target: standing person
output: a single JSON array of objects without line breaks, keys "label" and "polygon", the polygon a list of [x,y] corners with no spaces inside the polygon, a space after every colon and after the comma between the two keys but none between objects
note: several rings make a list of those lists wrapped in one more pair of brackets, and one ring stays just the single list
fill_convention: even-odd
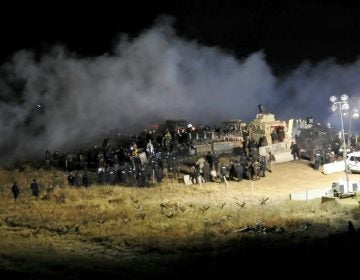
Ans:
[{"label": "standing person", "polygon": [[20,188],[16,181],[14,181],[11,189],[12,193],[13,193],[14,199],[15,200],[17,199],[20,193]]},{"label": "standing person", "polygon": [[300,159],[300,152],[299,147],[297,143],[291,142],[290,149],[291,149],[291,153],[293,156],[294,160],[299,159]]},{"label": "standing person", "polygon": [[315,170],[319,170],[321,163],[321,154],[319,150],[317,150],[315,151],[314,160],[314,168]]},{"label": "standing person", "polygon": [[204,162],[203,171],[203,176],[205,180],[205,182],[210,182],[210,166],[208,162],[206,161]]},{"label": "standing person", "polygon": [[146,153],[149,159],[150,158],[154,155],[155,152],[154,147],[152,143],[152,141],[153,140],[149,139],[147,144],[146,147]]},{"label": "standing person", "polygon": [[269,152],[268,159],[268,163],[267,168],[268,166],[268,170],[271,174],[273,168],[273,164],[276,162],[275,157],[271,152]]},{"label": "standing person", "polygon": [[236,176],[235,169],[235,164],[233,160],[230,160],[229,171],[229,180],[233,181],[235,176]]},{"label": "standing person", "polygon": [[31,184],[30,186],[32,193],[32,195],[38,197],[39,195],[39,186],[35,179],[33,179]]},{"label": "standing person", "polygon": [[244,171],[244,167],[243,166],[240,162],[236,162],[235,169],[235,171],[237,179],[239,182],[242,181]]},{"label": "standing person", "polygon": [[83,185],[87,188],[89,185],[89,179],[87,174],[86,171],[83,175],[82,180]]},{"label": "standing person", "polygon": [[261,177],[265,177],[265,173],[267,168],[266,163],[266,158],[265,156],[261,156],[260,159],[260,175]]},{"label": "standing person", "polygon": [[227,168],[224,163],[222,163],[220,169],[220,180],[221,182],[225,182],[227,173]]}]

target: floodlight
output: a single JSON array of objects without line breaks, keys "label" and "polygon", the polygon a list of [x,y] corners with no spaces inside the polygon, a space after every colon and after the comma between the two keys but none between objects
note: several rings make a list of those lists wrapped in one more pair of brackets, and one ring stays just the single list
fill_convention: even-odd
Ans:
[{"label": "floodlight", "polygon": [[334,113],[337,109],[337,105],[333,104],[331,107],[331,109]]},{"label": "floodlight", "polygon": [[344,94],[342,94],[340,98],[341,98],[342,101],[347,101],[348,99],[348,95]]},{"label": "floodlight", "polygon": [[337,100],[336,96],[331,96],[330,99],[331,102],[335,102]]},{"label": "floodlight", "polygon": [[344,103],[342,106],[343,111],[344,110],[348,110],[349,108],[349,104],[348,103]]}]

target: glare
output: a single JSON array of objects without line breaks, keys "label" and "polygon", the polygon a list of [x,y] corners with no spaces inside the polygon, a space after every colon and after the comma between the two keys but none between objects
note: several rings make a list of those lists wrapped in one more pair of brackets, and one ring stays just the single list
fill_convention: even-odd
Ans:
[{"label": "glare", "polygon": [[333,104],[331,107],[331,109],[334,113],[337,109],[337,105]]},{"label": "glare", "polygon": [[348,95],[344,94],[341,95],[341,100],[343,101],[347,101],[348,99]]},{"label": "glare", "polygon": [[330,99],[331,102],[335,102],[337,100],[336,96],[331,96]]},{"label": "glare", "polygon": [[354,108],[353,111],[353,115],[351,116],[355,119],[358,119],[360,117],[359,112],[360,111],[356,108]]},{"label": "glare", "polygon": [[343,110],[348,110],[349,108],[349,104],[348,103],[344,103],[342,107]]}]

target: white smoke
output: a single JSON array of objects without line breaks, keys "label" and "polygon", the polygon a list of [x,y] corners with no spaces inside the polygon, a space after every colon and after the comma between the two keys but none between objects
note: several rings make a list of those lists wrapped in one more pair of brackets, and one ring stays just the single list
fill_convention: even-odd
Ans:
[{"label": "white smoke", "polygon": [[255,117],[258,104],[264,104],[265,110],[283,118],[312,116],[320,121],[327,120],[330,114],[328,96],[343,93],[355,94],[360,84],[357,76],[360,69],[358,60],[354,64],[341,66],[330,60],[317,65],[303,64],[296,71],[285,77],[275,78],[261,51],[239,60],[217,48],[204,46],[176,36],[169,20],[160,20],[152,27],[134,39],[122,38],[111,53],[96,57],[81,57],[61,46],[56,46],[48,53],[39,56],[27,50],[17,52],[10,61],[1,67],[0,94],[0,160],[44,154],[46,149],[68,151],[90,143],[106,132],[116,129],[120,132],[139,131],[148,124],[169,119],[184,119],[194,123],[217,124],[226,119],[237,118],[249,121]]}]

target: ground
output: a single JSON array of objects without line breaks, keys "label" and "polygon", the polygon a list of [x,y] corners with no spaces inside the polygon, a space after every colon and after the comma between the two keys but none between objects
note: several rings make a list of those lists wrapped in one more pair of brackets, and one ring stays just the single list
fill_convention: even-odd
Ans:
[{"label": "ground", "polygon": [[[331,174],[325,175],[320,168],[320,170],[315,170],[311,162],[302,158],[301,160],[294,160],[282,163],[274,164],[272,173],[266,171],[266,176],[257,181],[249,180],[244,180],[241,182],[236,182],[228,181],[230,189],[236,189],[245,197],[253,195],[260,196],[264,196],[274,198],[288,199],[290,193],[325,187],[331,187],[331,183],[337,180],[346,178],[346,174],[343,172],[339,172]],[[349,174],[349,180],[360,180],[360,174]],[[219,160],[220,162],[229,163],[229,156],[223,156]],[[233,159],[237,159],[235,156]]]},{"label": "ground", "polygon": [[[360,249],[359,226],[358,198],[341,199],[340,204],[351,205],[351,209],[332,205],[321,207],[320,203],[289,204],[289,193],[331,186],[332,182],[346,176],[343,172],[325,175],[319,170],[315,170],[308,160],[296,160],[288,162],[275,164],[271,173],[267,172],[260,180],[222,183],[209,183],[186,186],[173,178],[167,178],[162,185],[148,188],[116,187],[66,188],[60,191],[64,195],[63,200],[56,197],[37,199],[24,194],[16,206],[6,188],[1,190],[0,225],[0,275],[8,279],[99,279],[189,279],[218,278],[226,276],[244,274],[246,269],[252,267],[258,276],[271,276],[275,268],[291,260],[290,264],[286,264],[287,269],[296,269],[298,276],[313,268],[318,269],[320,265],[332,260],[334,255],[342,255]],[[261,218],[270,225],[284,227],[284,231],[276,232],[257,231],[242,233],[245,219],[253,227]],[[349,232],[347,226],[348,217],[354,224],[356,232]],[[349,180],[360,180],[360,174],[349,174]],[[220,157],[220,161],[228,162],[229,157]],[[305,265],[306,270],[297,270]],[[263,200],[267,206],[260,206]],[[256,205],[252,211],[250,204]],[[246,208],[240,207],[245,202]]]}]

